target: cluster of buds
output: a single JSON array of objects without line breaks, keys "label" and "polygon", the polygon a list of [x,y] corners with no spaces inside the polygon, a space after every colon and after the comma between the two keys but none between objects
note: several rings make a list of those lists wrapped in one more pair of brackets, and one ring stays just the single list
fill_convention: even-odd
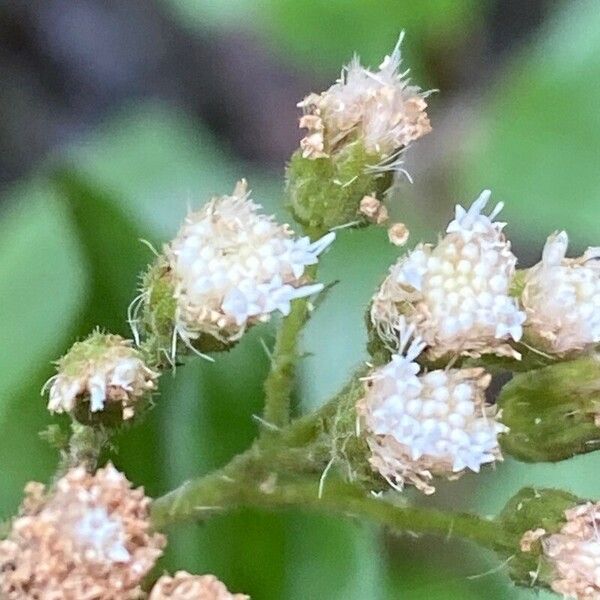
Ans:
[{"label": "cluster of buds", "polygon": [[161,554],[165,541],[163,536],[151,531],[149,516],[149,499],[145,497],[142,489],[132,489],[127,479],[109,464],[92,476],[82,468],[71,469],[48,494],[41,484],[29,484],[21,513],[14,521],[8,538],[0,543],[0,595],[7,600],[22,600],[26,598],[61,598],[67,600],[79,600],[86,598],[97,600],[136,599],[142,595],[140,585]]},{"label": "cluster of buds", "polygon": [[545,245],[540,263],[526,272],[524,288],[522,294],[522,303],[527,315],[525,334],[528,341],[548,353],[562,355],[585,349],[600,342],[600,260],[600,248],[589,248],[580,258],[572,259],[565,258],[568,245],[568,235],[562,230],[550,236]]},{"label": "cluster of buds", "polygon": [[[310,296],[322,290],[322,284],[311,284],[305,268],[317,263],[319,255],[334,241],[335,233],[330,233],[312,243],[308,237],[296,238],[288,225],[279,225],[272,217],[259,213],[260,207],[250,199],[246,182],[241,180],[231,195],[214,198],[198,211],[190,214],[174,240],[166,246],[163,258],[157,266],[158,276],[148,280],[145,321],[152,328],[166,319],[174,340],[178,337],[187,345],[201,351],[211,348],[210,339],[228,345],[238,340],[250,325],[268,320],[274,311],[289,314],[292,300]],[[165,305],[171,308],[172,314],[157,315]],[[162,289],[162,296],[155,293],[155,288]]]},{"label": "cluster of buds", "polygon": [[96,331],[83,341],[75,343],[66,355],[57,362],[57,374],[48,381],[45,388],[49,388],[49,399],[48,408],[51,412],[60,413],[66,412],[85,422],[91,419],[94,415],[110,415],[116,412],[118,420],[127,420],[134,416],[135,412],[141,401],[148,399],[155,387],[158,374],[147,366],[140,352],[132,347],[132,342],[116,335],[104,334]]},{"label": "cluster of buds", "polygon": [[556,533],[549,533],[542,527],[527,531],[521,539],[521,551],[528,553],[541,549],[541,558],[550,571],[546,578],[552,590],[566,598],[572,598],[578,600],[595,600],[600,597],[600,504],[588,502],[565,510],[562,526]]},{"label": "cluster of buds", "polygon": [[295,218],[309,228],[322,230],[355,222],[368,222],[372,219],[361,210],[361,200],[366,196],[380,201],[391,185],[394,172],[402,171],[401,153],[415,140],[428,133],[431,129],[426,110],[425,94],[416,86],[410,85],[405,72],[401,72],[400,40],[391,55],[386,57],[377,70],[365,69],[356,57],[343,69],[340,79],[327,90],[319,94],[312,93],[299,103],[304,113],[300,120],[300,127],[308,130],[298,150],[293,156],[288,169],[288,195]]},{"label": "cluster of buds", "polygon": [[425,345],[418,337],[410,341],[414,328],[403,323],[400,347],[389,363],[373,371],[366,379],[366,391],[356,408],[371,454],[369,460],[372,467],[396,489],[402,489],[405,484],[412,484],[428,495],[436,490],[431,484],[433,476],[444,476],[451,479],[458,477],[466,470],[479,472],[482,465],[502,459],[497,437],[507,428],[495,420],[495,408],[486,405],[484,394],[491,377],[481,368],[436,370],[420,373],[421,367],[415,362]]},{"label": "cluster of buds", "polygon": [[234,594],[229,592],[224,584],[213,575],[193,575],[183,571],[178,571],[174,577],[166,575],[161,577],[154,586],[149,596],[148,600],[249,600],[249,596],[242,594]]},{"label": "cluster of buds", "polygon": [[519,307],[518,300],[510,295],[511,284],[515,274],[516,260],[503,233],[504,223],[495,222],[494,218],[503,206],[499,204],[488,217],[482,213],[490,197],[490,191],[484,191],[468,210],[457,205],[455,218],[447,227],[446,234],[435,246],[421,244],[391,267],[389,274],[374,297],[371,310],[371,321],[379,335],[393,352],[398,346],[400,325],[405,318],[413,324],[426,345],[428,358],[435,359],[448,355],[459,354],[474,356],[489,353],[518,357],[518,353],[507,341],[520,341],[525,314]]}]

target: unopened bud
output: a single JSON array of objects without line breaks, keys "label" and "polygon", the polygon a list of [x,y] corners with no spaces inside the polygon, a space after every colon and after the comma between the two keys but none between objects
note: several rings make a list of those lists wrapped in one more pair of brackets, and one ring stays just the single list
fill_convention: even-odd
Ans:
[{"label": "unopened bud", "polygon": [[501,441],[504,452],[520,460],[531,462],[544,462],[564,460],[576,455],[597,450],[600,446],[600,360],[596,354],[556,364],[524,373],[516,374],[510,382],[503,387],[497,402],[502,414],[501,420],[509,429]]},{"label": "unopened bud", "polygon": [[376,198],[374,194],[370,195],[367,195],[363,197],[360,203],[359,212],[372,222],[377,224],[381,224],[388,220],[389,217],[387,209],[383,203]]},{"label": "unopened bud", "polygon": [[409,230],[405,224],[398,222],[390,226],[388,230],[388,238],[390,242],[396,246],[400,247],[405,245],[409,238],[410,233]]}]

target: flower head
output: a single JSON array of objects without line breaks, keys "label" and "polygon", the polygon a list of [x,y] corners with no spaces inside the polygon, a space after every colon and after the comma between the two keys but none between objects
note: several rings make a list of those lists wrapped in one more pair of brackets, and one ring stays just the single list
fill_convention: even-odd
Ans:
[{"label": "flower head", "polygon": [[468,210],[457,205],[455,219],[448,225],[445,236],[434,246],[422,244],[396,263],[374,298],[371,311],[371,319],[382,339],[393,349],[397,347],[399,324],[403,315],[413,324],[427,346],[429,358],[437,358],[448,353],[475,355],[491,352],[501,355],[519,356],[507,343],[511,339],[517,341],[521,338],[524,313],[519,310],[517,301],[508,294],[515,271],[516,260],[502,231],[504,223],[493,222],[502,206],[498,204],[489,217],[482,212],[490,197],[490,191],[484,191]]},{"label": "flower head", "polygon": [[164,543],[164,536],[150,532],[149,513],[149,499],[145,497],[142,489],[132,489],[126,478],[110,465],[90,476],[82,467],[73,469],[57,482],[55,488],[46,495],[39,485],[29,486],[21,515],[15,519],[9,537],[0,543],[0,590],[2,597],[8,600],[21,600],[25,598],[60,598],[66,600],[79,600],[86,598],[97,600],[134,599],[141,596],[140,583],[161,554]]},{"label": "flower head", "polygon": [[373,71],[362,66],[356,56],[343,70],[340,79],[327,90],[320,94],[311,94],[298,104],[305,111],[299,126],[309,131],[300,144],[305,158],[327,157],[336,151],[339,146],[361,140],[367,151],[379,156],[383,161],[392,157],[411,142],[432,130],[425,110],[427,105],[418,86],[411,86],[406,78],[407,72],[401,73],[400,39],[392,54],[386,57],[377,70]]},{"label": "flower head", "polygon": [[408,343],[414,329],[402,323],[401,342],[398,354],[393,355],[389,364],[377,369],[368,377],[365,397],[358,404],[357,409],[371,453],[370,461],[373,469],[381,474],[393,487],[402,488],[406,482],[427,493],[435,491],[430,483],[434,474],[455,478],[467,469],[478,473],[481,465],[502,459],[496,436],[507,428],[494,420],[495,408],[486,406],[484,394],[491,377],[481,368],[437,370],[422,373],[415,360],[425,346],[419,337]]},{"label": "flower head", "polygon": [[165,575],[158,580],[150,593],[149,600],[248,600],[249,596],[242,594],[233,594],[229,592],[224,584],[213,575],[204,575],[200,576],[190,574],[184,571],[179,571],[172,577]]},{"label": "flower head", "polygon": [[541,538],[541,546],[543,555],[552,568],[550,586],[558,594],[562,594],[564,598],[573,598],[579,600],[595,600],[600,597],[600,503],[585,503],[564,511],[566,521],[558,533],[546,535],[543,529],[525,533],[520,547],[524,551],[531,551],[529,540],[533,537],[536,541]]},{"label": "flower head", "polygon": [[85,403],[91,413],[102,412],[116,404],[121,408],[123,419],[131,418],[140,399],[155,389],[158,375],[146,365],[139,351],[133,348],[131,342],[117,335],[105,334],[96,331],[83,341],[75,343],[66,355],[58,361],[57,374],[49,380],[45,387],[50,387],[48,408],[52,413],[72,412]]},{"label": "flower head", "polygon": [[541,262],[527,272],[522,297],[522,302],[527,315],[526,330],[541,342],[544,350],[558,354],[581,350],[600,341],[600,260],[600,248],[589,248],[581,257],[574,259],[565,258],[568,244],[568,235],[562,230],[550,236],[545,245]]},{"label": "flower head", "polygon": [[259,213],[259,206],[250,199],[245,180],[237,184],[232,195],[215,198],[198,211],[190,214],[177,236],[166,249],[166,254],[174,280],[176,304],[176,331],[187,343],[205,333],[227,343],[238,339],[249,325],[268,320],[276,309],[286,316],[289,312],[292,300],[312,295],[320,291],[323,284],[307,284],[305,270],[308,265],[317,264],[319,255],[333,242],[336,234],[330,233],[312,244],[308,237],[294,238],[289,226],[277,224],[273,218]]}]

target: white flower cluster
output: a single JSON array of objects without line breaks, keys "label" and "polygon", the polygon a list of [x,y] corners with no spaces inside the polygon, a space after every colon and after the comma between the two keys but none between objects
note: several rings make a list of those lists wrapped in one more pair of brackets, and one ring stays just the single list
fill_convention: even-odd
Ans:
[{"label": "white flower cluster", "polygon": [[[600,503],[586,503],[565,511],[566,521],[558,533],[541,537],[542,550],[553,571],[552,590],[566,598],[572,598],[578,600],[597,600],[600,596]],[[539,533],[546,533],[540,529]]]},{"label": "white flower cluster", "polygon": [[527,314],[527,333],[541,339],[542,346],[549,352],[560,354],[583,349],[590,345],[600,342],[600,259],[600,248],[589,248],[579,259],[565,259],[568,243],[568,235],[563,231],[550,236],[545,245],[541,262],[527,272],[521,301]]},{"label": "white flower cluster", "polygon": [[203,334],[208,334],[224,342],[234,341],[240,337],[248,326],[256,322],[268,320],[272,312],[277,310],[286,315],[290,312],[292,300],[313,295],[323,288],[322,284],[305,285],[305,267],[318,263],[318,257],[334,240],[336,234],[330,233],[312,244],[308,237],[294,238],[289,226],[277,224],[272,217],[257,213],[260,207],[249,198],[246,181],[242,180],[237,185],[232,195],[214,198],[200,210],[189,215],[175,239],[166,247],[166,255],[175,281],[176,313],[176,332],[187,343]]},{"label": "white flower cluster", "polygon": [[427,105],[418,87],[408,85],[407,72],[401,73],[400,40],[391,55],[386,57],[376,72],[362,66],[356,57],[343,70],[340,79],[322,94],[311,94],[298,104],[305,112],[300,122],[300,127],[308,129],[308,133],[301,143],[304,158],[317,158],[329,156],[340,144],[361,140],[367,151],[379,156],[381,160],[388,159],[412,142],[432,130],[425,110]]},{"label": "white flower cluster", "polygon": [[430,483],[433,475],[457,476],[466,469],[479,473],[481,465],[502,459],[496,436],[507,428],[494,419],[495,409],[485,405],[484,391],[489,384],[490,376],[482,369],[448,369],[420,373],[420,367],[415,361],[425,344],[418,338],[408,343],[414,328],[402,325],[400,350],[388,364],[376,370],[368,377],[366,395],[356,406],[372,454],[370,460],[372,467],[378,472],[396,489],[409,482],[427,494],[435,491]]},{"label": "white flower cluster", "polygon": [[130,419],[134,415],[136,402],[155,389],[158,375],[145,364],[139,352],[133,348],[130,341],[117,336],[95,332],[84,341],[75,343],[67,354],[58,361],[58,373],[45,384],[44,389],[50,386],[48,409],[54,413],[72,412],[79,402],[89,402],[89,410],[93,413],[105,411],[107,403],[120,403],[123,419]]},{"label": "white flower cluster", "polygon": [[509,291],[515,271],[516,260],[502,231],[505,224],[493,221],[503,206],[499,203],[488,217],[482,213],[490,197],[490,192],[485,190],[468,210],[457,205],[455,219],[448,225],[445,236],[434,246],[421,244],[393,265],[388,276],[374,297],[371,312],[371,320],[383,340],[393,349],[397,347],[399,326],[404,316],[413,324],[428,348],[429,358],[438,358],[449,353],[477,356],[487,352],[518,357],[507,341],[521,339],[525,314],[519,308],[517,300],[509,295]]}]

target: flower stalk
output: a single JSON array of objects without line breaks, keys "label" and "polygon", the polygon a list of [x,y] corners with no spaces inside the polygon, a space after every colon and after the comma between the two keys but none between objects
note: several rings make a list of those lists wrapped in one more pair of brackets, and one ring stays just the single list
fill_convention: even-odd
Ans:
[{"label": "flower stalk", "polygon": [[[289,315],[284,318],[278,330],[269,373],[264,383],[265,395],[265,405],[263,417],[267,426],[278,429],[288,424],[290,420],[291,410],[291,401],[295,379],[297,363],[300,357],[298,349],[300,334],[310,315],[310,304],[307,299],[302,298],[294,301]],[[313,279],[317,271],[314,266],[306,270],[307,274]]]}]

